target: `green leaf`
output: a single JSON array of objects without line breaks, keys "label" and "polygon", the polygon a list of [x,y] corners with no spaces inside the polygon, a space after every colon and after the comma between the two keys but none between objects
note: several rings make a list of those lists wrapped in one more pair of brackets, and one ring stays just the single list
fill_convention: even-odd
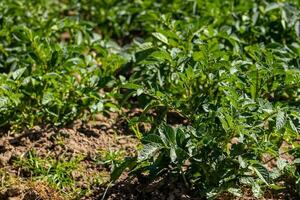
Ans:
[{"label": "green leaf", "polygon": [[263,165],[259,164],[254,164],[251,166],[249,167],[254,170],[257,175],[265,184],[269,185],[270,181],[270,175],[268,170]]},{"label": "green leaf", "polygon": [[296,158],[293,162],[294,164],[299,165],[300,165],[300,158]]},{"label": "green leaf", "polygon": [[129,89],[133,89],[136,90],[141,88],[142,86],[137,84],[131,83],[125,83],[127,84],[123,84],[122,87],[123,88]]},{"label": "green leaf", "polygon": [[141,161],[149,159],[153,157],[159,150],[163,148],[162,145],[155,143],[149,143],[144,145],[142,150],[139,152],[138,157],[138,161]]},{"label": "green leaf", "polygon": [[275,190],[281,190],[286,189],[286,187],[277,185],[275,184],[271,184],[268,186]]},{"label": "green leaf", "polygon": [[239,180],[241,183],[246,185],[251,186],[254,184],[255,180],[251,177],[241,177]]},{"label": "green leaf", "polygon": [[177,145],[181,146],[186,144],[183,143],[185,143],[187,138],[188,138],[188,133],[183,131],[182,128],[178,128],[176,131],[176,141]]},{"label": "green leaf", "polygon": [[174,147],[171,147],[170,150],[170,156],[171,162],[175,163],[176,159],[177,161],[177,156],[176,151]]},{"label": "green leaf", "polygon": [[0,96],[0,110],[2,109],[6,109],[9,105],[9,101],[10,102],[8,97],[2,96]]},{"label": "green leaf", "polygon": [[152,42],[144,42],[146,43],[138,44],[138,47],[136,48],[136,52],[139,52],[147,50],[153,48],[153,46]]},{"label": "green leaf", "polygon": [[255,197],[257,198],[261,198],[263,195],[263,191],[261,189],[260,185],[258,183],[254,182],[251,188],[252,192],[254,196]]},{"label": "green leaf", "polygon": [[110,178],[112,182],[113,180],[113,182],[117,180],[126,169],[126,168],[130,168],[130,169],[134,167],[137,163],[136,158],[126,158],[124,162],[123,162],[118,166],[113,168],[112,173],[111,171]]},{"label": "green leaf", "polygon": [[275,9],[277,9],[281,7],[281,4],[279,3],[272,3],[268,4],[265,10],[265,13],[269,12]]},{"label": "green leaf", "polygon": [[299,134],[297,129],[295,125],[292,120],[289,120],[289,124],[292,130],[293,131],[297,134]]},{"label": "green leaf", "polygon": [[285,113],[281,111],[279,111],[276,116],[276,129],[278,130],[282,128],[285,124]]},{"label": "green leaf", "polygon": [[96,87],[98,83],[100,80],[100,78],[98,76],[94,75],[93,76],[89,78],[89,85],[92,87]]},{"label": "green leaf", "polygon": [[56,65],[58,58],[59,55],[57,51],[54,51],[51,56],[50,63],[49,63],[51,67],[57,66]]},{"label": "green leaf", "polygon": [[235,196],[240,197],[242,197],[242,193],[241,189],[235,188],[230,188],[228,189],[227,190],[227,191]]},{"label": "green leaf", "polygon": [[47,93],[44,93],[42,100],[42,105],[46,105],[53,101],[54,99],[53,93],[49,92],[45,92]]},{"label": "green leaf", "polygon": [[297,37],[300,37],[300,21],[298,21],[300,20],[296,21],[295,25],[294,29],[295,27],[295,30]]},{"label": "green leaf", "polygon": [[142,88],[139,88],[138,90],[137,88],[136,95],[139,96],[144,93],[144,90]]},{"label": "green leaf", "polygon": [[142,140],[143,142],[148,143],[155,143],[159,144],[164,145],[163,141],[162,140],[158,135],[154,134],[149,134],[145,136],[144,136]]},{"label": "green leaf", "polygon": [[162,139],[166,146],[168,146],[168,147],[176,145],[176,133],[173,127],[166,125],[163,126],[163,127],[159,129],[159,132]]},{"label": "green leaf", "polygon": [[104,105],[102,101],[99,101],[99,102],[91,106],[91,111],[94,112],[99,112],[103,111],[104,107]]},{"label": "green leaf", "polygon": [[281,158],[277,160],[276,164],[279,170],[282,170],[280,171],[284,170],[284,169],[287,165],[287,161],[283,159],[282,160]]},{"label": "green leaf", "polygon": [[29,54],[34,61],[39,64],[41,63],[41,60],[39,56],[36,52],[30,52]]},{"label": "green leaf", "polygon": [[12,73],[12,77],[14,80],[18,80],[23,74],[26,70],[26,67],[24,67],[19,69],[18,69]]},{"label": "green leaf", "polygon": [[245,162],[241,156],[238,156],[238,161],[241,168],[246,168],[247,166],[246,162]]},{"label": "green leaf", "polygon": [[149,56],[154,58],[158,60],[165,61],[163,60],[172,61],[172,57],[171,56],[168,52],[164,50],[159,50],[161,51],[155,51],[149,55]]},{"label": "green leaf", "polygon": [[168,40],[166,36],[161,33],[157,32],[151,34],[153,35],[153,36],[162,42],[166,44],[168,44]]},{"label": "green leaf", "polygon": [[180,165],[182,165],[186,159],[187,160],[189,158],[189,154],[183,149],[179,147],[175,147],[177,148],[175,150],[177,159]]}]

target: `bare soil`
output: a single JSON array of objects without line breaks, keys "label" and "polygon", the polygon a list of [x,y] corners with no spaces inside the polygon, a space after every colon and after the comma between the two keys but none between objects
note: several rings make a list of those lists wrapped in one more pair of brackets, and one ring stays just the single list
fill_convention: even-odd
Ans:
[{"label": "bare soil", "polygon": [[[0,132],[0,168],[2,171],[2,187],[0,186],[0,199],[18,200],[19,199],[25,200],[38,199],[64,199],[56,192],[44,183],[39,182],[40,187],[35,187],[32,183],[30,175],[22,173],[19,167],[14,164],[16,160],[27,155],[29,151],[34,151],[37,156],[43,159],[49,158],[58,160],[75,158],[79,156],[82,157],[79,170],[73,173],[73,177],[78,181],[77,185],[82,189],[90,189],[104,187],[95,186],[95,178],[101,176],[103,183],[109,181],[109,169],[103,164],[97,164],[94,160],[100,157],[103,152],[116,151],[123,151],[127,155],[135,155],[138,142],[132,135],[126,134],[124,128],[121,128],[122,122],[115,113],[106,118],[102,115],[95,116],[94,120],[84,124],[80,121],[74,122],[73,124],[63,128],[45,127],[41,127],[37,126],[32,129],[18,133],[9,131],[5,132]],[[42,194],[41,190],[36,189],[44,188],[45,193],[53,195],[48,198]],[[6,179],[9,175],[10,182]],[[97,193],[97,191],[93,191],[89,193]],[[29,192],[33,198],[30,198]]]},{"label": "bare soil", "polygon": [[[79,189],[89,189],[89,193],[80,199],[88,200],[103,199],[115,200],[144,199],[164,199],[168,200],[179,199],[197,199],[188,195],[189,191],[185,188],[183,184],[168,177],[162,177],[153,182],[149,182],[136,179],[131,179],[126,173],[122,175],[118,182],[108,187],[109,175],[109,168],[102,163],[96,163],[95,159],[99,158],[103,152],[116,151],[123,151],[126,156],[132,156],[136,154],[136,149],[139,143],[128,129],[124,119],[111,112],[110,116],[96,115],[92,121],[85,123],[77,121],[70,125],[62,128],[36,126],[32,129],[20,132],[4,131],[0,132],[0,178],[2,178],[2,186],[0,182],[0,200],[57,200],[70,199],[67,195],[62,194],[49,186],[45,181],[32,179],[31,174],[24,173],[20,167],[15,165],[15,161],[22,157],[26,156],[29,152],[34,151],[37,156],[43,159],[49,158],[58,160],[75,158],[81,155],[80,167],[77,171],[73,172],[73,177],[77,182],[76,184]],[[129,115],[131,118],[141,111],[139,110],[134,110]],[[100,177],[101,183],[94,180]],[[147,125],[141,128],[148,129]]]}]

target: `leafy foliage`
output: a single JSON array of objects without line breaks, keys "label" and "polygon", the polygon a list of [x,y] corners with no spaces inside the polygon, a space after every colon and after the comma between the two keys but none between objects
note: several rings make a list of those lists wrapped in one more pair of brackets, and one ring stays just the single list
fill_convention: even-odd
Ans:
[{"label": "leafy foliage", "polygon": [[[62,125],[79,118],[84,119],[97,112],[119,111],[136,106],[143,109],[143,114],[130,120],[129,124],[143,144],[137,157],[125,158],[122,163],[112,155],[108,155],[107,161],[112,167],[111,180],[116,181],[123,171],[129,168],[132,175],[140,176],[146,174],[153,179],[163,174],[172,174],[178,177],[191,189],[197,190],[200,196],[214,198],[226,191],[238,196],[242,196],[241,186],[248,186],[256,198],[262,198],[266,189],[285,190],[299,196],[299,179],[300,83],[300,1],[266,1],[247,0],[240,1],[218,0],[210,1],[192,0],[188,1],[170,0],[155,1],[95,0],[70,0],[61,2],[57,0],[36,0],[29,3],[22,0],[5,0],[0,3],[0,42],[0,126],[32,126],[38,124]],[[140,123],[150,123],[151,131],[141,131],[137,128]]]}]

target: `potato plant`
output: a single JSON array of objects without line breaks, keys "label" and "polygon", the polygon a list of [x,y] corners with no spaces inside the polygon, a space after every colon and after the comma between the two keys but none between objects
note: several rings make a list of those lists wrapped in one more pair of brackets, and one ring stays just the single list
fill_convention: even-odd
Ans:
[{"label": "potato plant", "polygon": [[[38,125],[63,126],[77,119],[89,120],[93,114],[116,112],[124,116],[122,111],[134,108],[142,109],[142,113],[132,118],[126,116],[128,124],[142,143],[138,155],[116,162],[112,158],[111,182],[117,181],[122,173],[129,170],[130,175],[140,177],[146,176],[151,180],[167,174],[183,182],[188,189],[194,191],[199,197],[216,198],[226,192],[242,198],[244,188],[250,188],[253,197],[262,198],[267,190],[289,193],[296,198],[300,197],[299,169],[300,159],[299,133],[300,129],[300,5],[298,0],[241,0],[215,0],[211,1],[193,0],[186,1],[172,0],[155,1],[151,0],[63,0],[2,0],[0,7],[0,126],[15,130],[23,130]],[[148,131],[135,128],[146,122],[150,127]]]}]

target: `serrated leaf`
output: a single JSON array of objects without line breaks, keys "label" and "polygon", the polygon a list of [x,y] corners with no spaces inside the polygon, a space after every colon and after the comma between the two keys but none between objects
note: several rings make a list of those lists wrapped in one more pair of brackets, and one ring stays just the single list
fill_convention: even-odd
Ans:
[{"label": "serrated leaf", "polygon": [[238,156],[238,161],[241,168],[246,168],[247,167],[246,163],[241,156]]},{"label": "serrated leaf", "polygon": [[268,170],[263,165],[259,164],[253,164],[251,167],[255,172],[260,179],[266,184],[269,185],[270,181],[270,175]]},{"label": "serrated leaf", "polygon": [[0,96],[0,109],[3,109],[7,107],[9,103],[9,98],[4,96]]},{"label": "serrated leaf", "polygon": [[276,129],[278,130],[282,128],[285,124],[285,113],[281,111],[279,111],[276,116]]},{"label": "serrated leaf", "polygon": [[277,168],[273,168],[271,172],[270,173],[270,178],[274,180],[275,179],[279,178],[282,174],[280,170]]},{"label": "serrated leaf", "polygon": [[146,43],[138,44],[138,47],[136,48],[136,52],[144,51],[149,49],[153,48],[153,46],[152,42],[144,42]]},{"label": "serrated leaf", "polygon": [[251,188],[252,192],[254,197],[259,198],[261,198],[263,195],[263,193],[260,186],[255,182],[254,182]]},{"label": "serrated leaf", "polygon": [[297,129],[295,125],[292,120],[289,120],[289,123],[292,130],[297,134],[299,134]]},{"label": "serrated leaf", "polygon": [[241,177],[239,180],[241,183],[249,186],[253,185],[255,181],[254,180],[252,177]]},{"label": "serrated leaf", "polygon": [[279,170],[284,170],[284,169],[287,165],[287,161],[283,159],[278,159],[276,163],[277,166]]},{"label": "serrated leaf", "polygon": [[100,79],[98,76],[94,75],[91,77],[90,76],[89,83],[91,87],[95,87],[98,83]]}]

